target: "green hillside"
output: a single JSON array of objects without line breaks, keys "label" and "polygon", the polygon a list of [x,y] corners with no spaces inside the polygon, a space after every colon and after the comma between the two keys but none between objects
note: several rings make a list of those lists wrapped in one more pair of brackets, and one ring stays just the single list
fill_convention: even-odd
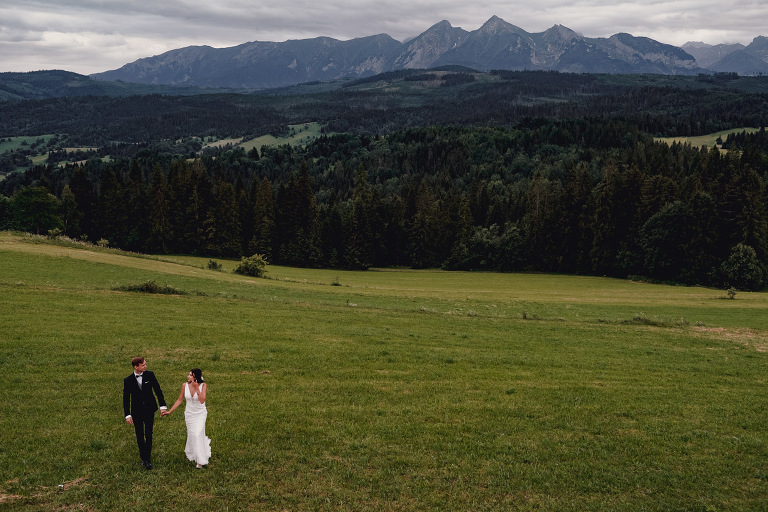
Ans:
[{"label": "green hillside", "polygon": [[96,80],[84,75],[61,70],[46,70],[42,71],[20,73],[12,72],[0,73],[0,102],[59,97],[79,97],[100,96],[117,97],[133,95],[163,94],[174,95],[180,95],[203,94],[222,91],[220,90],[183,87],[136,84],[118,81],[111,82]]},{"label": "green hillside", "polygon": [[[0,500],[3,510],[119,510],[138,502],[145,511],[197,508],[205,510],[759,510],[768,496],[764,426],[768,418],[768,400],[764,393],[768,343],[768,295],[740,292],[730,301],[721,290],[690,287],[672,287],[594,277],[397,270],[348,272],[269,267],[266,280],[232,274],[236,262],[222,260],[223,271],[207,270],[208,260],[188,257],[149,257],[86,245],[5,233],[0,234],[0,385],[5,393],[0,405]],[[190,367],[201,367],[209,385],[207,434],[212,438],[213,457],[207,469],[198,472],[184,456],[185,428],[181,413],[155,421],[154,471],[140,469],[133,430],[124,423],[120,397],[122,378],[130,372],[130,357],[144,355],[172,403]],[[116,291],[122,286],[151,282],[174,288],[179,295],[158,295]]]}]

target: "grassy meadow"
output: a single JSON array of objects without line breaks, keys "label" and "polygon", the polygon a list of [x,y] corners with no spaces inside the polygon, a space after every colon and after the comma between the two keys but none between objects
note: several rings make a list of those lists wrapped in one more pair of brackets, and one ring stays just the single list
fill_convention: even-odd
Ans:
[{"label": "grassy meadow", "polygon": [[311,122],[302,124],[288,125],[290,135],[278,137],[271,135],[266,135],[258,137],[245,141],[241,138],[227,138],[205,143],[205,147],[223,147],[230,144],[236,147],[240,147],[247,152],[255,148],[260,150],[264,146],[273,146],[287,144],[292,146],[305,145],[322,135],[322,126],[316,122]]},{"label": "grassy meadow", "polygon": [[700,147],[704,146],[711,148],[717,145],[718,137],[724,141],[726,140],[728,135],[732,133],[742,133],[740,132],[753,133],[759,131],[759,129],[747,127],[748,128],[739,128],[726,130],[700,136],[680,137],[670,137],[656,138],[657,141],[669,144],[678,143],[684,144],[688,143],[693,147]]},{"label": "grassy meadow", "polygon": [[[730,301],[723,290],[668,286],[584,276],[473,273],[390,269],[355,272],[268,267],[267,280],[232,274],[236,262],[222,261],[223,271],[207,270],[208,258],[150,257],[6,232],[0,234],[0,484],[0,510],[194,510],[315,511],[532,510],[555,511],[767,510],[768,506],[768,392],[768,294],[740,292]],[[197,471],[184,455],[185,429],[182,410],[155,422],[154,470],[141,469],[133,429],[124,422],[121,400],[122,383],[134,355],[144,355],[172,404],[190,368],[201,367],[209,385],[207,433],[212,440],[212,458],[208,468]],[[149,282],[171,286],[185,295],[164,295],[117,291],[118,287]]]},{"label": "grassy meadow", "polygon": [[261,149],[262,146],[272,146],[286,144],[293,146],[309,144],[313,140],[322,136],[322,126],[318,123],[313,122],[303,124],[289,125],[289,135],[284,137],[277,137],[270,135],[261,136],[239,144],[246,152],[254,148]]},{"label": "grassy meadow", "polygon": [[9,137],[0,141],[0,153],[3,153],[7,151],[14,151],[22,148],[22,147],[31,145],[40,139],[44,140],[44,144],[47,144],[50,139],[54,137],[51,133],[46,135],[34,136],[25,136]]}]

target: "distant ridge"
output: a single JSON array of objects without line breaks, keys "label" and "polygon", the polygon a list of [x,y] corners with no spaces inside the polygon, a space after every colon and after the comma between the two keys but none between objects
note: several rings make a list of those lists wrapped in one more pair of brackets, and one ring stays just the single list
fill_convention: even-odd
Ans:
[{"label": "distant ridge", "polygon": [[468,32],[443,20],[416,37],[402,43],[384,34],[341,41],[327,37],[279,42],[251,42],[232,47],[218,49],[205,46],[195,46],[173,50],[156,56],[139,59],[118,69],[90,75],[98,80],[121,81],[146,84],[247,89],[263,89],[344,78],[362,78],[380,73],[405,69],[427,69],[439,66],[462,66],[480,71],[497,70],[549,70],[592,73],[623,73],[696,74],[704,71],[690,54],[680,48],[629,34],[617,34],[608,38],[587,38],[562,25],[556,25],[542,33],[530,33],[493,15],[480,29]]},{"label": "distant ridge", "polygon": [[101,96],[122,96],[159,93],[177,95],[200,94],[204,92],[217,92],[208,90],[199,90],[188,87],[159,86],[131,83],[120,81],[112,82],[98,81],[86,76],[63,70],[47,70],[31,72],[6,72],[0,73],[0,102],[30,99],[40,99],[54,97]]},{"label": "distant ridge", "polygon": [[768,38],[759,35],[747,46],[739,44],[728,44],[710,45],[699,42],[688,42],[681,47],[693,56],[701,67],[717,72],[733,72],[742,75],[759,75],[768,74]]}]

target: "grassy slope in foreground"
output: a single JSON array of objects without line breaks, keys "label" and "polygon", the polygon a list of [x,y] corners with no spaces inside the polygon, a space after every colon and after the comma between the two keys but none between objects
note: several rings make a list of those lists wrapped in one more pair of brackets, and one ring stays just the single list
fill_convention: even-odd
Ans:
[{"label": "grassy slope in foreground", "polygon": [[[6,391],[0,405],[0,502],[6,510],[118,509],[139,501],[143,510],[215,509],[292,510],[753,510],[762,508],[768,495],[765,377],[768,331],[765,294],[739,293],[732,302],[719,290],[660,286],[597,278],[541,275],[387,271],[357,273],[269,267],[270,281],[203,269],[207,259],[146,259],[95,248],[57,246],[0,233],[0,387]],[[214,453],[209,469],[197,472],[183,455],[185,428],[181,412],[156,422],[153,473],[140,471],[133,433],[123,420],[120,399],[121,382],[135,353],[145,355],[172,403],[190,366],[202,367],[210,386],[208,430]],[[149,280],[193,293],[184,296],[148,295],[113,291],[115,287]]]}]

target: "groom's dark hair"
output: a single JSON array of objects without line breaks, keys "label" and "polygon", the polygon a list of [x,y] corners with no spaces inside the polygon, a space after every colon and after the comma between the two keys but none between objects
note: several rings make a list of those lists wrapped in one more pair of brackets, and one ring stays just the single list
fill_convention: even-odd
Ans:
[{"label": "groom's dark hair", "polygon": [[134,357],[132,360],[132,366],[135,367],[136,367],[145,361],[145,358],[143,357]]}]

